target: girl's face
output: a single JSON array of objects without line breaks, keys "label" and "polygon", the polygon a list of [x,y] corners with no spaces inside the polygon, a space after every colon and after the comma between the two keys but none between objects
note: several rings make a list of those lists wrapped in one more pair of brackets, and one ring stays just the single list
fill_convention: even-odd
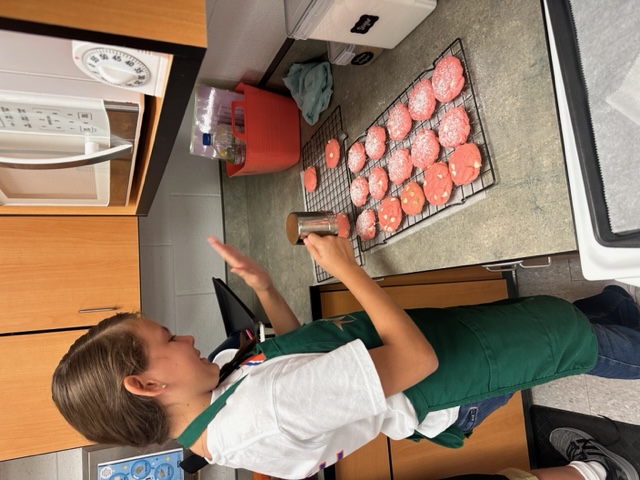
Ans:
[{"label": "girl's face", "polygon": [[148,319],[142,318],[136,321],[135,328],[136,333],[145,342],[149,363],[144,375],[150,381],[166,384],[166,388],[175,391],[183,387],[187,388],[186,392],[195,393],[210,392],[218,385],[220,371],[218,365],[209,362],[207,358],[201,357],[201,352],[194,347],[195,342],[193,336],[182,336],[174,335],[166,328]]}]

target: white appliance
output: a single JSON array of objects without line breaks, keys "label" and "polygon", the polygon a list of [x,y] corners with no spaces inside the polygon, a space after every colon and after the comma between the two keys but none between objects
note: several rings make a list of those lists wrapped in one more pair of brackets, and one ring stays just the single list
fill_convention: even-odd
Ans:
[{"label": "white appliance", "polygon": [[389,49],[393,48],[421,23],[436,8],[437,0],[284,0],[286,32],[288,37],[299,39],[317,39],[347,44],[362,45]]},{"label": "white appliance", "polygon": [[582,176],[574,132],[570,114],[552,26],[550,20],[547,2],[549,0],[544,0],[545,16],[554,77],[566,163],[578,246],[583,275],[587,280],[598,280],[615,279],[623,283],[640,286],[640,248],[614,248],[601,245],[596,239],[591,221],[585,187],[585,182]]},{"label": "white appliance", "polygon": [[[0,30],[0,205],[87,206],[126,205],[133,180],[136,151],[144,114],[144,93],[158,93],[158,84],[164,85],[167,64],[159,58],[154,67],[146,69],[146,81],[141,84],[119,88],[92,77],[80,69],[77,62],[84,62],[84,56],[78,54],[81,50],[93,56],[98,49],[107,56],[105,46],[82,43],[74,47],[71,40]],[[111,83],[131,81],[131,77],[114,68],[109,68]],[[142,68],[115,48],[107,54],[121,57],[126,63]],[[151,52],[144,52],[143,58],[147,60]]]}]

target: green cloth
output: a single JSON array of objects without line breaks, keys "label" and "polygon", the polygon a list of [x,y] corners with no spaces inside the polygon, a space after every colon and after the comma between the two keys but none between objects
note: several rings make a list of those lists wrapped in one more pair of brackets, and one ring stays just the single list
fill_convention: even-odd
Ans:
[{"label": "green cloth", "polygon": [[320,113],[328,107],[333,91],[333,81],[330,64],[326,62],[320,63],[293,64],[286,75],[283,79],[284,83],[290,91],[294,100],[301,111],[303,117],[308,124],[313,125],[319,120]]}]

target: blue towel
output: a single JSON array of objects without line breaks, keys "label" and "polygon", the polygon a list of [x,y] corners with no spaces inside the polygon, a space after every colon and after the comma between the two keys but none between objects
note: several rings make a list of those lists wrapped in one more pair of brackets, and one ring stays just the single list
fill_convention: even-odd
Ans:
[{"label": "blue towel", "polygon": [[306,122],[313,126],[318,120],[321,112],[328,107],[333,90],[333,81],[329,62],[321,63],[293,64],[286,75],[283,79],[284,83],[290,91]]}]

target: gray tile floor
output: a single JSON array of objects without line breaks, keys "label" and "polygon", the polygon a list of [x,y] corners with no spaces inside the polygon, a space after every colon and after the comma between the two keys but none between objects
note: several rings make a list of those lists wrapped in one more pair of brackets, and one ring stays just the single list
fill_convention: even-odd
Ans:
[{"label": "gray tile floor", "polygon": [[[640,425],[640,380],[620,380],[604,379],[587,375],[580,375],[558,380],[532,389],[534,404],[566,410],[589,415],[603,415],[615,420]],[[571,301],[598,293],[607,285],[616,282],[610,281],[589,281],[583,277],[578,256],[573,255],[567,257],[553,258],[550,266],[542,268],[517,268],[515,274],[519,296],[541,294],[552,294]]]}]

